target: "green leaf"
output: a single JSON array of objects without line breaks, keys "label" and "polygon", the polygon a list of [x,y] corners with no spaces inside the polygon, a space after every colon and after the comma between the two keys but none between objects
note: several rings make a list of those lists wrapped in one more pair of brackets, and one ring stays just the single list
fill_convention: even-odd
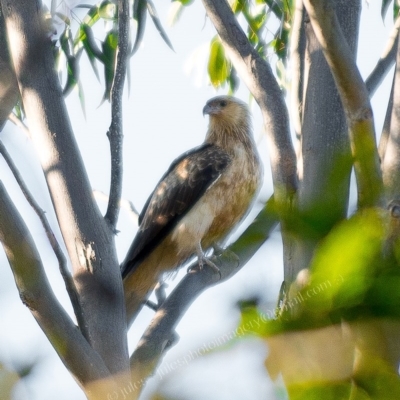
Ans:
[{"label": "green leaf", "polygon": [[71,56],[67,58],[67,81],[65,86],[63,90],[63,95],[67,97],[77,84],[79,77],[79,64],[76,57],[72,56]]},{"label": "green leaf", "polygon": [[146,24],[147,14],[147,0],[135,0],[134,3],[133,17],[137,24],[136,36],[131,55],[134,55],[140,46],[142,42],[144,34]]},{"label": "green leaf", "polygon": [[233,12],[236,14],[241,13],[244,8],[246,4],[246,0],[234,0],[231,6]]},{"label": "green leaf", "polygon": [[381,256],[387,230],[387,219],[384,213],[377,209],[366,209],[362,212],[358,213],[349,219],[337,225],[318,247],[311,265],[312,277],[309,287],[304,288],[303,296],[308,298],[306,303],[307,307],[312,313],[329,312],[335,309],[345,309],[362,304],[366,294],[370,289],[376,275],[381,271],[384,264]]},{"label": "green leaf", "polygon": [[118,13],[116,4],[108,0],[105,0],[100,4],[98,13],[99,13],[100,18],[104,19],[105,20],[116,20]]},{"label": "green leaf", "polygon": [[93,26],[100,18],[99,12],[99,8],[97,5],[93,5],[95,6],[92,6],[84,18],[82,22],[90,26]]},{"label": "green leaf", "polygon": [[283,9],[282,1],[272,0],[265,0],[265,2],[279,20],[282,20],[284,12]]},{"label": "green leaf", "polygon": [[399,15],[400,8],[400,4],[399,0],[394,0],[393,7],[393,15],[394,21]]},{"label": "green leaf", "polygon": [[118,44],[118,33],[117,29],[112,29],[107,35],[102,45],[104,58],[103,62],[105,69],[104,71],[105,75],[105,82],[106,86],[104,95],[102,100],[109,100],[112,86],[114,77],[115,70],[116,52]]},{"label": "green leaf", "polygon": [[240,82],[240,79],[239,79],[235,68],[233,67],[232,66],[231,71],[229,77],[229,94],[232,95],[238,90]]},{"label": "green leaf", "polygon": [[156,28],[163,39],[168,46],[174,51],[173,47],[161,23],[159,18],[155,7],[152,1],[151,0],[147,0],[147,6],[149,13]]},{"label": "green leaf", "polygon": [[71,49],[70,45],[71,33],[70,27],[67,25],[66,25],[64,30],[59,39],[61,48],[67,58],[71,56]]},{"label": "green leaf", "polygon": [[82,24],[80,28],[83,32],[82,37],[82,42],[96,76],[99,79],[98,69],[95,60],[97,57],[100,61],[104,61],[104,57],[103,54],[97,45],[95,41],[92,29],[88,24]]},{"label": "green leaf", "polygon": [[217,88],[223,85],[226,81],[229,75],[230,67],[230,63],[226,58],[224,49],[222,44],[219,38],[215,37],[211,42],[209,59],[208,66],[208,72],[212,85]]},{"label": "green leaf", "polygon": [[390,4],[392,0],[382,0],[381,11],[382,20],[383,19],[385,19],[386,14]]},{"label": "green leaf", "polygon": [[83,87],[80,81],[78,81],[78,93],[81,105],[82,111],[84,115],[84,116],[86,120],[86,115],[85,100]]}]

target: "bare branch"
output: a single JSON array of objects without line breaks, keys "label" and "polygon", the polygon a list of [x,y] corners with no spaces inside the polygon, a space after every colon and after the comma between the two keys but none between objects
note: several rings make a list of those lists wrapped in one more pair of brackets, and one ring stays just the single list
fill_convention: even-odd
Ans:
[{"label": "bare branch", "polygon": [[3,14],[0,8],[0,131],[2,130],[8,118],[8,116],[17,102],[19,94],[18,86],[16,78],[10,62],[10,57],[8,49],[8,45],[5,32],[5,23]]},{"label": "bare branch", "polygon": [[300,138],[302,126],[302,111],[304,67],[305,48],[306,38],[304,28],[304,9],[302,0],[297,0],[296,3],[294,15],[294,19],[291,36],[290,56],[292,76],[291,81],[291,114],[295,132],[298,139]]},{"label": "bare branch", "polygon": [[122,160],[123,138],[122,107],[122,98],[128,60],[129,58],[129,30],[130,26],[129,15],[129,0],[118,0],[118,42],[115,74],[111,93],[112,119],[110,127],[107,133],[110,142],[111,162],[111,181],[109,201],[105,218],[115,232],[119,213],[122,188],[122,181],[123,165]]},{"label": "bare branch", "polygon": [[358,207],[363,207],[377,205],[383,203],[383,185],[378,154],[376,146],[372,109],[370,104],[368,92],[357,67],[352,53],[345,39],[331,2],[327,0],[304,0],[304,5],[309,15],[315,33],[322,47],[327,61],[330,67],[340,95],[346,115],[349,129],[351,145],[358,187]]},{"label": "bare branch", "polygon": [[385,116],[384,122],[380,139],[378,149],[379,156],[380,156],[381,164],[382,166],[384,162],[384,158],[387,146],[387,143],[389,139],[392,113],[393,107],[393,103],[394,89],[396,74],[394,74],[392,81],[391,91],[390,92],[388,104]]},{"label": "bare branch", "polygon": [[297,181],[296,158],[290,134],[288,113],[282,93],[267,61],[263,60],[250,43],[235,17],[227,1],[202,0],[207,14],[215,27],[232,62],[257,102],[263,114],[265,129],[267,135],[274,187],[275,198],[277,202],[287,202],[288,197],[297,191]]},{"label": "bare branch", "polygon": [[30,310],[65,365],[69,369],[83,389],[88,383],[105,378],[111,374],[100,357],[90,346],[58,301],[51,289],[43,268],[41,260],[31,236],[23,220],[8,195],[1,181],[0,182],[0,238],[13,272],[16,284],[23,302]]},{"label": "bare branch", "polygon": [[382,168],[383,172],[383,179],[386,191],[388,195],[388,201],[397,199],[400,194],[400,146],[399,142],[400,138],[400,48],[399,41],[397,50],[396,63],[396,67],[393,85],[393,99],[392,110],[390,120],[390,129],[385,151]]},{"label": "bare branch", "polygon": [[158,310],[147,330],[142,337],[137,348],[131,357],[131,364],[132,382],[143,384],[154,371],[166,351],[175,340],[174,329],[193,301],[206,289],[213,285],[218,284],[230,278],[238,272],[250,259],[267,239],[278,223],[278,216],[276,212],[273,198],[271,198],[253,222],[238,239],[220,254],[213,256],[212,261],[220,268],[221,278],[209,268],[201,270],[196,269],[186,275]]},{"label": "bare branch", "polygon": [[67,265],[67,260],[54,234],[46,217],[44,212],[34,198],[30,192],[18,170],[11,157],[1,140],[0,141],[0,153],[8,165],[26,199],[39,218],[45,231],[47,237],[59,263],[60,272],[63,278],[76,316],[80,326],[84,327],[82,312],[75,284],[73,280]]},{"label": "bare branch", "polygon": [[379,60],[373,70],[368,77],[365,82],[369,94],[371,98],[379,86],[394,63],[396,58],[396,53],[398,45],[398,39],[400,27],[400,17],[397,17],[395,24],[389,37],[388,42]]},{"label": "bare branch", "polygon": [[86,327],[81,331],[87,334],[86,339],[100,355],[112,374],[127,370],[129,366],[126,333],[126,324],[122,283],[115,248],[113,233],[101,214],[93,197],[89,181],[70,123],[58,79],[54,69],[54,62],[51,44],[43,19],[42,10],[36,2],[19,0],[12,1],[0,0],[5,19],[10,51],[32,138],[38,152],[58,221],[73,269],[73,275],[79,296]]}]

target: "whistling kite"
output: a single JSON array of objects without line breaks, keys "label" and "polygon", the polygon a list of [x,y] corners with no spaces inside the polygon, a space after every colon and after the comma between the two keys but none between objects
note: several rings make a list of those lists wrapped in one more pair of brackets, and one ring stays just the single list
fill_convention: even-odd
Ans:
[{"label": "whistling kite", "polygon": [[136,313],[163,272],[175,270],[194,255],[198,256],[200,265],[211,263],[205,258],[203,250],[209,249],[213,244],[222,243],[246,215],[253,200],[259,189],[262,178],[262,168],[252,133],[250,115],[246,104],[236,98],[228,96],[218,96],[208,101],[203,109],[203,114],[209,114],[209,127],[203,144],[183,154],[174,161],[159,182],[147,201],[139,218],[139,229],[121,266],[128,316]]}]

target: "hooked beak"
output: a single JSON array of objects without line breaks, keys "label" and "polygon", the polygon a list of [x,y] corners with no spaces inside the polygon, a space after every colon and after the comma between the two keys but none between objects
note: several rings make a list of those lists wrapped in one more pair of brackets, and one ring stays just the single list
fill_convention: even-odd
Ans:
[{"label": "hooked beak", "polygon": [[208,104],[206,104],[203,109],[203,116],[207,115],[216,114],[217,112],[216,108]]}]

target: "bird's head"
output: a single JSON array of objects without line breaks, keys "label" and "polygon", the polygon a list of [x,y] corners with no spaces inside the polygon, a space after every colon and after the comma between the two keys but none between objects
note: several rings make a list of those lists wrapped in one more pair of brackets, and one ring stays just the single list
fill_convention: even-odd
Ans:
[{"label": "bird's head", "polygon": [[243,101],[231,96],[218,96],[209,100],[203,108],[203,115],[209,114],[210,120],[210,125],[215,125],[236,126],[238,127],[244,124],[248,124],[249,116],[249,111],[247,105]]}]

